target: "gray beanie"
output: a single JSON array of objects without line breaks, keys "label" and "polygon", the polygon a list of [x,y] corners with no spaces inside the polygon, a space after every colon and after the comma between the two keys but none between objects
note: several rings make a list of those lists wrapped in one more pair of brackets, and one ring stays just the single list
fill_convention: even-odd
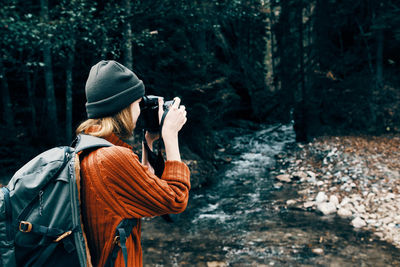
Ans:
[{"label": "gray beanie", "polygon": [[88,118],[99,118],[113,115],[127,107],[133,102],[144,96],[145,91],[143,82],[130,70],[118,62],[111,60],[106,61],[102,60],[91,68],[86,84],[85,89],[87,102],[86,103],[86,109]]}]

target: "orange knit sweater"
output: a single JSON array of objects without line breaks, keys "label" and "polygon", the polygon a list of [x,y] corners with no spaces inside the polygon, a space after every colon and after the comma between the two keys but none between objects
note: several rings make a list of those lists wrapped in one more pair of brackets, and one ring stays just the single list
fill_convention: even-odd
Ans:
[{"label": "orange knit sweater", "polygon": [[[161,179],[149,172],[148,168],[140,163],[137,155],[132,151],[132,147],[125,143],[115,135],[105,138],[116,146],[97,149],[84,157],[81,163],[82,207],[83,221],[93,266],[103,266],[113,247],[113,240],[116,227],[123,218],[135,218],[150,217],[170,213],[178,213],[183,211],[187,205],[190,187],[190,171],[184,163],[176,161],[167,161],[164,172]],[[142,266],[142,252],[140,240],[141,228],[140,220],[138,224],[133,230],[127,241],[128,259],[128,266]],[[125,266],[121,250],[116,260],[115,266]]]}]

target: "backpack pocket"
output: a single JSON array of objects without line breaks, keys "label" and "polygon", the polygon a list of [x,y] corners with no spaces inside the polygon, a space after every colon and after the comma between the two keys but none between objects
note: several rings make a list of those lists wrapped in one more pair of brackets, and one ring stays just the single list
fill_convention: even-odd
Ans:
[{"label": "backpack pocket", "polygon": [[[38,191],[34,199],[23,211],[18,217],[18,221],[25,221],[33,224],[51,229],[59,229],[62,233],[73,229],[73,226],[70,222],[71,211],[68,205],[69,201],[69,183],[63,178],[57,178],[43,189]],[[36,232],[29,232],[17,231],[15,238],[16,245],[20,247],[33,248],[43,245],[56,238],[49,235],[43,235]]]}]

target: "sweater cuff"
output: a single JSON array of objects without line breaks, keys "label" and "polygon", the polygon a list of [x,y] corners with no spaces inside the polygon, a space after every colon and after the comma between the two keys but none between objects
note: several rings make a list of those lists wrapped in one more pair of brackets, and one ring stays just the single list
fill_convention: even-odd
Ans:
[{"label": "sweater cuff", "polygon": [[174,181],[179,182],[185,184],[190,190],[190,171],[186,164],[180,161],[166,161],[165,164],[165,168],[162,177],[162,179],[170,181]]}]

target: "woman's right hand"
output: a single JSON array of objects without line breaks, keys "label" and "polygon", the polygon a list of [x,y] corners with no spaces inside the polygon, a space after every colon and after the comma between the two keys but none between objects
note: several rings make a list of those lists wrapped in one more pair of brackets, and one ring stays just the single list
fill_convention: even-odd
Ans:
[{"label": "woman's right hand", "polygon": [[[168,112],[164,120],[162,131],[162,135],[164,142],[168,139],[177,137],[179,132],[187,120],[185,106],[181,105],[180,107],[181,98],[175,96],[173,104],[170,107]],[[161,97],[159,100],[159,116],[161,119],[163,112],[163,100]]]}]

